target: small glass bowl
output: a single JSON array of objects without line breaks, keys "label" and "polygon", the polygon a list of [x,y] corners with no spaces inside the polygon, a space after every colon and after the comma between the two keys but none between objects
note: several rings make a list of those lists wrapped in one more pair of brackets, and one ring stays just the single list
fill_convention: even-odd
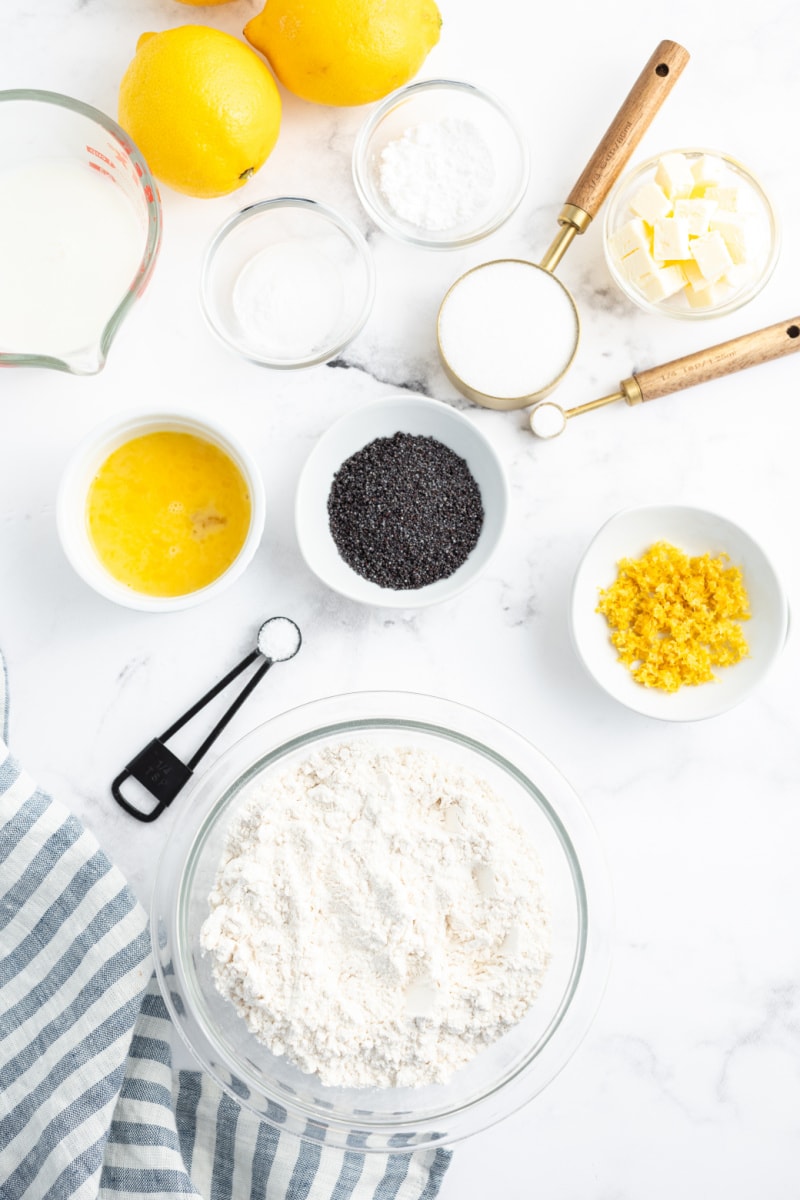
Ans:
[{"label": "small glass bowl", "polygon": [[[587,1032],[603,992],[610,959],[613,917],[610,883],[598,837],[581,802],[559,771],[523,737],[482,713],[442,699],[406,693],[367,692],[321,699],[273,718],[238,742],[192,783],[158,865],[151,914],[152,941],[160,987],[177,1032],[198,1062],[236,1101],[271,1126],[342,1149],[355,1146],[363,1153],[400,1154],[456,1142],[503,1119],[537,1095],[562,1069]],[[208,899],[224,847],[226,828],[253,783],[265,783],[327,745],[364,740],[386,747],[411,746],[456,763],[489,781],[536,844],[545,875],[552,913],[552,956],[540,995],[521,1021],[443,1083],[417,1088],[354,1088],[327,1086],[266,1049],[215,987],[210,961],[200,945],[200,930],[209,910]]]},{"label": "small glass bowl", "polygon": [[312,199],[281,197],[258,202],[236,213],[221,226],[207,250],[201,274],[201,306],[212,330],[229,347],[249,361],[276,369],[294,369],[322,363],[334,357],[361,331],[371,311],[375,289],[375,268],[368,245],[358,229],[342,215]]},{"label": "small glass bowl", "polygon": [[[529,159],[527,147],[517,124],[505,107],[494,97],[469,83],[435,79],[415,83],[391,93],[374,111],[359,131],[353,151],[353,176],[357,193],[371,219],[385,232],[410,244],[428,248],[449,249],[475,242],[499,228],[517,208],[526,190],[529,174]],[[445,228],[431,229],[395,211],[382,190],[380,176],[382,155],[388,145],[399,140],[416,129],[434,125],[445,120],[464,122],[476,129],[491,159],[493,177],[487,186],[484,202],[461,216],[458,223]],[[422,193],[425,180],[418,178],[414,185]]]},{"label": "small glass bowl", "polygon": [[[776,266],[780,247],[780,232],[778,220],[772,204],[763,187],[752,173],[737,160],[716,150],[700,148],[691,148],[663,152],[642,163],[620,180],[612,192],[606,207],[603,232],[603,248],[608,269],[615,283],[632,302],[645,311],[685,320],[701,320],[728,314],[738,309],[751,300],[762,290]],[[682,290],[661,301],[651,301],[620,271],[618,263],[609,246],[609,238],[634,216],[628,204],[639,187],[653,178],[659,162],[667,153],[682,153],[691,163],[704,155],[721,160],[725,170],[723,182],[740,187],[746,199],[748,212],[755,223],[758,255],[751,271],[735,270],[740,279],[719,302],[705,307],[691,307]]]}]

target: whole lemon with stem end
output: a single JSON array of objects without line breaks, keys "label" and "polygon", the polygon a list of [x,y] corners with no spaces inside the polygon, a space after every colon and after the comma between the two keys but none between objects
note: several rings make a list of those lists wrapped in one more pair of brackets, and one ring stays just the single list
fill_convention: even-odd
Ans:
[{"label": "whole lemon with stem end", "polygon": [[138,40],[136,53],[120,84],[118,121],[138,145],[156,177],[174,189],[193,196],[209,198],[224,195],[242,186],[263,164],[276,143],[280,127],[281,103],[277,86],[268,68],[248,46],[229,34],[199,25],[185,25],[159,33],[145,33]]},{"label": "whole lemon with stem end", "polygon": [[266,56],[281,83],[292,92],[307,100],[335,106],[358,105],[375,101],[414,77],[439,36],[442,19],[434,0],[268,0],[263,11],[247,23],[243,32],[252,45]]}]

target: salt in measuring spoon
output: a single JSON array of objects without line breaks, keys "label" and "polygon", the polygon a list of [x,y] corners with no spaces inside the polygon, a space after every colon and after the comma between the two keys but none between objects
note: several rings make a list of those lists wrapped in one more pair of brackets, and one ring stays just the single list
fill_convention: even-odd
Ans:
[{"label": "salt in measuring spoon", "polygon": [[532,432],[541,439],[549,440],[560,435],[566,427],[568,419],[622,400],[630,407],[797,352],[800,348],[800,316],[750,333],[633,375],[621,382],[619,390],[606,396],[566,410],[551,400],[540,401],[532,410],[529,420]]},{"label": "salt in measuring spoon", "polygon": [[[196,766],[274,663],[287,661],[296,655],[302,643],[302,636],[295,622],[283,616],[276,616],[263,623],[258,631],[256,647],[166,730],[140,751],[114,780],[111,787],[113,797],[127,813],[143,822],[152,822],[169,806],[190,778]],[[238,694],[201,745],[185,764],[166,746],[166,742],[195,716],[239,675],[258,660],[262,660],[253,675]],[[121,786],[128,778],[133,778],[155,797],[158,804],[150,811],[138,809],[122,795]]]},{"label": "salt in measuring spoon", "polygon": [[545,397],[556,387],[574,359],[580,335],[579,317],[572,295],[553,272],[576,235],[584,233],[687,63],[690,55],[680,44],[666,40],[658,44],[572,190],[558,218],[561,228],[539,265],[522,259],[497,260],[479,265],[458,278],[442,300],[437,321],[438,346],[445,373],[464,396],[485,407],[506,411],[525,407]]}]

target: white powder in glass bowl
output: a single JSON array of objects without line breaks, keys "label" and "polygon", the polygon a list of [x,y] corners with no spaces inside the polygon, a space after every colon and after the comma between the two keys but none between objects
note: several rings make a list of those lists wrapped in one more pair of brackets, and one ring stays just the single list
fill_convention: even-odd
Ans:
[{"label": "white powder in glass bowl", "polygon": [[495,169],[492,153],[479,131],[470,121],[454,117],[446,117],[439,121],[425,122],[405,130],[402,136],[387,143],[379,154],[378,185],[385,201],[397,217],[423,230],[439,232],[470,224],[490,205],[495,181]]},{"label": "white powder in glass bowl", "polygon": [[384,748],[365,739],[327,746],[271,780],[256,784],[231,824],[201,933],[201,946],[211,955],[215,984],[262,1043],[330,1086],[400,1087],[442,1082],[525,1016],[537,995],[550,958],[550,920],[543,873],[532,841],[488,783],[459,766],[417,748]]}]

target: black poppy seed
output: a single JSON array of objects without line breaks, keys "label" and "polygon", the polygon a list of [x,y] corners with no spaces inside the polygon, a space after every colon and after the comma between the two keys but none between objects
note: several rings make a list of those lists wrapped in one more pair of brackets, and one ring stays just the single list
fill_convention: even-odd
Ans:
[{"label": "black poppy seed", "polygon": [[377,438],[347,459],[335,474],[327,502],[330,531],[341,557],[356,573],[380,586],[397,590],[416,589],[450,576],[466,560],[478,541],[485,516],[480,490],[465,460],[435,438],[399,432],[390,437]]}]

